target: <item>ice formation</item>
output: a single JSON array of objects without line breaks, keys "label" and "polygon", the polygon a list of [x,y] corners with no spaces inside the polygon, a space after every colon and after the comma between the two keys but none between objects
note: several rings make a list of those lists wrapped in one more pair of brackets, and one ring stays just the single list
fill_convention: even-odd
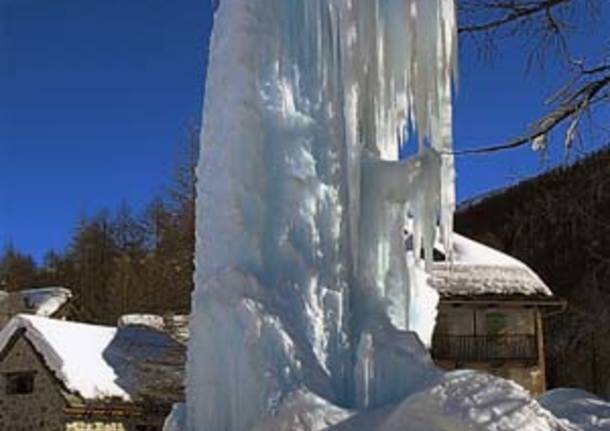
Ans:
[{"label": "ice formation", "polygon": [[[365,407],[400,400],[416,385],[420,368],[408,364],[425,361],[425,350],[406,330],[415,330],[426,343],[434,320],[435,297],[426,291],[423,256],[429,267],[437,222],[440,218],[442,238],[450,250],[451,215],[454,205],[451,129],[451,86],[455,75],[456,31],[453,0],[220,0],[210,47],[203,125],[201,156],[198,172],[196,278],[187,369],[186,427],[188,431],[243,431],[261,425],[298,394],[311,394],[328,404],[343,407]],[[419,153],[408,161],[399,161],[399,149],[414,127],[418,130]],[[414,248],[405,259],[403,227],[411,217]],[[414,319],[410,310],[430,310]]]}]

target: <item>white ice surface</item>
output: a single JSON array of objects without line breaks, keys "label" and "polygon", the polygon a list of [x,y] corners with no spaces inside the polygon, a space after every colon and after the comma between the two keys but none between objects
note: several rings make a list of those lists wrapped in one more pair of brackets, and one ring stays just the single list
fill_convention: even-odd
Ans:
[{"label": "white ice surface", "polygon": [[[354,403],[354,361],[362,333],[375,332],[379,324],[407,330],[409,307],[428,310],[411,303],[411,298],[430,300],[430,295],[412,295],[411,288],[421,277],[409,275],[401,232],[406,214],[414,214],[416,242],[423,248],[429,266],[438,216],[448,234],[454,202],[453,163],[447,153],[451,148],[451,85],[456,73],[457,33],[453,0],[308,0],[220,0],[211,39],[203,116],[200,162],[198,168],[196,275],[187,370],[187,426],[189,430],[246,431],[269,415],[293,392],[304,389],[337,406]],[[377,358],[378,373],[369,375],[380,400],[405,395],[407,379],[388,380],[398,363],[390,348]],[[411,126],[417,127],[420,146],[417,156],[407,162],[399,162],[399,147],[405,142]],[[426,316],[425,328],[433,327],[434,314]],[[393,384],[384,395],[381,381]]]},{"label": "white ice surface", "polygon": [[254,427],[252,431],[322,431],[327,430],[334,425],[341,423],[351,416],[353,412],[343,408],[333,405],[326,400],[314,394],[304,390],[298,390],[287,395],[284,403],[278,407],[277,413]]},{"label": "white ice surface", "polygon": [[425,388],[437,379],[442,373],[434,364],[427,350],[415,333],[402,331],[387,327],[364,333],[361,339],[357,354],[357,360],[354,379],[355,383],[356,407],[363,409],[375,408],[391,404]]}]

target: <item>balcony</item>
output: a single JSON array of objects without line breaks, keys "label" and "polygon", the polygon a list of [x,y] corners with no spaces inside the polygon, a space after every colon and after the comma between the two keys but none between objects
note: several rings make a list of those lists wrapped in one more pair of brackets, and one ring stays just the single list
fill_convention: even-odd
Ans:
[{"label": "balcony", "polygon": [[450,360],[460,362],[518,361],[537,361],[538,355],[536,339],[534,335],[476,335],[471,336],[459,335],[450,335],[434,334],[432,348],[432,357],[437,360]]}]

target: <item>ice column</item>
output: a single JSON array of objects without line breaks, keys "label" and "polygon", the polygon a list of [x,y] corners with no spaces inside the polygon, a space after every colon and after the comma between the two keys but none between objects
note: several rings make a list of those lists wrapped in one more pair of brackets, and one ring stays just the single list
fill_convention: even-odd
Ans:
[{"label": "ice column", "polygon": [[[354,303],[389,299],[392,304],[370,307],[396,326],[407,327],[409,284],[401,237],[406,201],[416,214],[423,243],[429,244],[440,206],[426,203],[428,170],[440,176],[440,168],[422,162],[433,148],[438,154],[451,149],[450,105],[451,77],[455,68],[455,20],[452,0],[221,0],[215,17],[206,86],[197,192],[196,269],[187,370],[186,425],[189,431],[240,431],[249,429],[277,410],[291,392],[306,390],[337,405],[350,405],[354,402],[353,363],[361,326],[357,320],[367,320],[368,306],[353,314]],[[381,186],[400,190],[401,201],[382,204],[386,210],[372,211],[360,187],[378,176],[366,177],[367,162],[398,164],[404,184],[393,179]],[[399,163],[398,149],[411,125],[418,127],[421,150],[416,162]],[[447,162],[442,185],[443,208],[451,208],[451,165]],[[376,250],[372,269],[358,269],[363,249],[367,253]],[[379,217],[372,232],[360,232],[369,217]],[[377,296],[378,280],[388,281],[387,295]],[[375,278],[371,285],[358,283],[363,270]],[[440,217],[446,225],[451,217]]]}]

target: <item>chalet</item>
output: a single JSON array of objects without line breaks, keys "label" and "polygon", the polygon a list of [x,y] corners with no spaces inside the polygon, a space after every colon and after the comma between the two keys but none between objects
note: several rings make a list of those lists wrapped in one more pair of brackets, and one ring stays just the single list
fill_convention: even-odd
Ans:
[{"label": "chalet", "polygon": [[138,322],[128,321],[118,328],[71,322],[29,315],[18,315],[11,320],[0,333],[0,430],[79,431],[160,431],[173,403],[183,400],[182,380],[185,357],[185,346],[164,332]]},{"label": "chalet", "polygon": [[10,319],[18,314],[28,314],[46,317],[64,318],[73,317],[74,313],[72,306],[73,293],[68,289],[63,287],[42,287],[40,288],[26,289],[13,292],[0,291],[0,328],[2,328]]},{"label": "chalet", "polygon": [[442,251],[436,250],[441,258],[434,262],[430,283],[439,293],[440,301],[436,326],[432,344],[432,356],[438,365],[446,369],[465,368],[482,369],[493,374],[514,380],[535,394],[540,394],[546,390],[543,322],[545,315],[562,311],[565,304],[553,296],[551,289],[526,265],[517,259],[455,233],[452,263],[446,260]]}]

